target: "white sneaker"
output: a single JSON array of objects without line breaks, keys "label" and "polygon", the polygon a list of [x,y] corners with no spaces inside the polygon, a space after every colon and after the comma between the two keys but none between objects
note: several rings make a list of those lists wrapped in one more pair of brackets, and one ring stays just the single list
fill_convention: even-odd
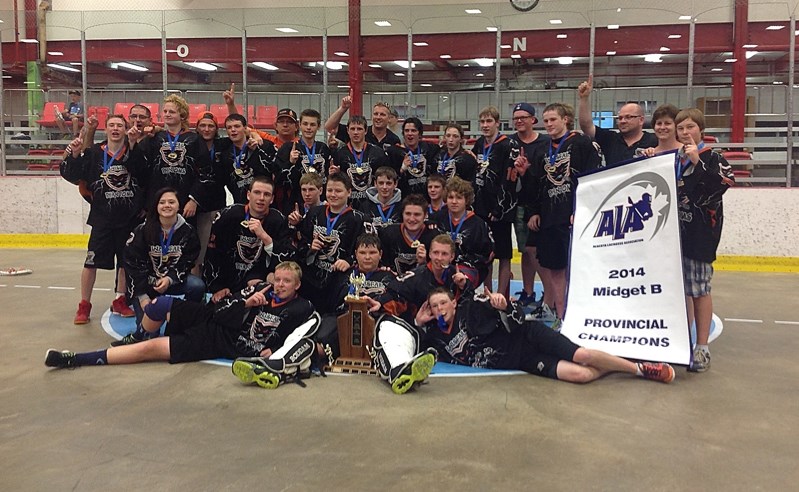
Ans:
[{"label": "white sneaker", "polygon": [[546,323],[550,323],[555,322],[558,318],[557,313],[545,304],[543,304],[524,317],[527,320],[535,320],[540,321]]}]

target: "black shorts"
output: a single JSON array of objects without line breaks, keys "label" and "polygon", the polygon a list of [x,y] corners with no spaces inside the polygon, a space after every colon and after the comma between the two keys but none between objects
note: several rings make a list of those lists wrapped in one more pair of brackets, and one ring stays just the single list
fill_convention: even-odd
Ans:
[{"label": "black shorts", "polygon": [[501,363],[506,369],[516,369],[540,376],[557,379],[557,365],[559,361],[564,360],[572,362],[576,351],[579,347],[566,337],[552,330],[542,323],[533,321],[524,323],[521,327],[514,331],[512,336],[518,341],[513,346],[517,348]]},{"label": "black shorts", "polygon": [[212,321],[212,308],[196,302],[175,299],[170,310],[170,318],[165,329],[165,336],[169,336],[170,344],[170,363],[190,362],[218,358],[225,358],[231,359],[252,354],[239,354],[236,349],[235,340],[226,330]]},{"label": "black shorts", "polygon": [[540,231],[534,231],[528,229],[528,233],[526,238],[525,247],[537,248],[539,241]]},{"label": "black shorts", "polygon": [[130,236],[131,230],[127,228],[110,228],[95,226],[91,229],[88,245],[87,255],[84,263],[84,267],[89,268],[94,268],[106,270],[113,270],[117,265],[122,267],[122,262],[123,254],[126,243]]},{"label": "black shorts", "polygon": [[487,221],[494,241],[494,259],[511,259],[513,256],[513,249],[511,235],[512,222],[503,222]]},{"label": "black shorts", "polygon": [[537,257],[541,266],[553,270],[563,270],[568,266],[570,239],[570,227],[567,225],[559,225],[541,229],[538,238],[537,253]]}]

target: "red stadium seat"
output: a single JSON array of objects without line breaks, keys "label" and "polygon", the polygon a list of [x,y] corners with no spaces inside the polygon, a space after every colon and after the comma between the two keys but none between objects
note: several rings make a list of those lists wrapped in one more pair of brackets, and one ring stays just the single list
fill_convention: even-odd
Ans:
[{"label": "red stadium seat", "polygon": [[208,111],[212,113],[215,117],[220,127],[224,127],[224,122],[229,113],[226,104],[210,104]]},{"label": "red stadium seat", "polygon": [[752,158],[751,153],[743,151],[723,151],[722,156],[727,160],[751,160]]},{"label": "red stadium seat", "polygon": [[126,120],[130,112],[130,108],[136,104],[131,102],[124,103],[115,103],[113,114],[119,114],[124,115]]},{"label": "red stadium seat", "polygon": [[[109,115],[109,108],[104,106],[89,106],[87,114],[90,116],[94,114],[98,120],[98,130],[106,130],[106,122]],[[124,115],[127,116],[127,114]]]},{"label": "red stadium seat", "polygon": [[190,127],[194,127],[202,114],[207,112],[207,108],[206,104],[189,104],[189,116],[188,118]]},{"label": "red stadium seat", "polygon": [[256,109],[255,117],[253,119],[251,114],[250,116],[254,127],[258,129],[275,129],[276,118],[278,110],[278,106],[269,106],[259,105]]},{"label": "red stadium seat", "polygon": [[49,171],[50,169],[50,165],[46,164],[28,164],[26,168],[27,171]]},{"label": "red stadium seat", "polygon": [[423,137],[421,140],[430,144],[435,145],[437,146],[441,144],[440,139],[437,137]]},{"label": "red stadium seat", "polygon": [[162,125],[162,122],[160,112],[160,103],[138,103],[141,105],[146,107],[150,110],[151,114],[151,118],[154,124]]},{"label": "red stadium seat", "polygon": [[718,138],[712,135],[704,135],[703,138],[703,142],[706,143],[718,143]]},{"label": "red stadium seat", "polygon": [[733,174],[735,178],[751,178],[752,176],[752,172],[748,170],[733,170]]},{"label": "red stadium seat", "polygon": [[56,113],[65,112],[65,103],[61,102],[46,102],[43,107],[40,119],[35,122],[43,127],[58,127]]}]

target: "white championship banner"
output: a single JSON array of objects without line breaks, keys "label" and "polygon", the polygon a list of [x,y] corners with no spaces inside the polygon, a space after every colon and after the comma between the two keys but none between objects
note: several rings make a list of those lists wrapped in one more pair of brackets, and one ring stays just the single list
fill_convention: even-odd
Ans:
[{"label": "white championship banner", "polygon": [[690,357],[690,339],[683,285],[675,170],[676,153],[669,153],[605,169],[580,177],[576,191],[574,220],[571,245],[567,305],[561,332],[578,345],[605,351],[618,356],[644,360],[688,364]]}]

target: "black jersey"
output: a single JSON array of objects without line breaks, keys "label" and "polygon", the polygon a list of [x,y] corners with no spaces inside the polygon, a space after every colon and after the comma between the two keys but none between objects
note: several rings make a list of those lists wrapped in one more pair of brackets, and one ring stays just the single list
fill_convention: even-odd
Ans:
[{"label": "black jersey", "polygon": [[475,144],[473,151],[477,157],[477,170],[474,182],[475,194],[474,207],[475,213],[485,220],[510,222],[515,220],[515,210],[521,185],[514,167],[514,162],[519,153],[519,148],[516,142],[503,135],[498,135],[491,145],[486,146],[484,137],[480,137]]},{"label": "black jersey", "polygon": [[130,227],[136,216],[144,207],[144,191],[142,183],[147,173],[146,163],[139,149],[130,150],[124,145],[116,155],[107,150],[107,143],[103,142],[90,147],[75,159],[70,152],[60,166],[60,174],[68,181],[76,185],[83,180],[91,194],[91,205],[87,223],[94,227],[126,228]]},{"label": "black jersey", "polygon": [[658,141],[656,135],[652,133],[644,131],[641,138],[636,142],[628,146],[621,133],[608,129],[595,127],[594,139],[601,149],[601,152],[604,156],[606,164],[610,165],[628,160],[634,158],[637,149],[644,149],[658,146]]},{"label": "black jersey", "polygon": [[573,209],[574,190],[575,178],[582,173],[598,168],[601,162],[599,154],[595,145],[587,136],[576,132],[570,132],[556,140],[552,140],[543,161],[543,173],[539,181],[538,197],[530,204],[532,213],[541,215],[541,228],[562,225],[569,225]]},{"label": "black jersey", "polygon": [[[419,194],[427,198],[427,177],[434,172],[434,168],[439,154],[439,147],[422,140],[414,151],[405,146],[397,145],[388,149],[389,164],[397,173],[399,177],[398,186],[404,197],[413,194]],[[410,166],[406,171],[402,171],[402,164],[406,157],[410,157],[411,162]]]},{"label": "black jersey", "polygon": [[135,299],[145,295],[154,298],[161,294],[155,291],[153,287],[160,278],[169,277],[173,285],[183,282],[190,272],[199,256],[200,242],[197,234],[194,228],[184,220],[179,214],[171,236],[164,238],[159,224],[158,229],[160,237],[154,240],[148,240],[146,232],[147,223],[138,225],[131,234],[124,251],[124,261],[126,274],[128,278],[128,291],[131,297]]},{"label": "black jersey", "polygon": [[[237,148],[230,139],[226,138],[220,141],[220,161],[225,173],[225,184],[233,197],[234,203],[242,204],[247,202],[247,191],[256,176],[266,176],[274,181],[275,169],[275,157],[276,151],[274,145],[268,141],[264,141],[261,146],[251,149],[245,144],[241,149]],[[276,209],[280,207],[275,204]]]},{"label": "black jersey", "polygon": [[452,275],[457,272],[452,264],[444,272],[441,278],[437,278],[432,270],[430,262],[424,265],[420,265],[401,276],[396,277],[389,282],[386,292],[380,300],[383,310],[395,316],[401,317],[413,325],[415,316],[418,310],[427,299],[428,293],[435,287],[443,286],[455,293],[460,291],[452,279]]},{"label": "black jersey", "polygon": [[681,166],[681,178],[678,183],[678,199],[682,252],[683,256],[702,262],[711,263],[716,260],[716,252],[720,239],[724,218],[722,196],[730,186],[734,186],[734,177],[730,165],[720,154],[707,147],[700,150],[700,161],[695,165],[690,165],[690,160],[686,160]]},{"label": "black jersey", "polygon": [[[328,205],[321,205],[310,210],[299,225],[300,239],[297,246],[297,260],[304,270],[303,282],[316,287],[326,287],[333,278],[333,265],[337,260],[342,259],[352,265],[354,261],[355,240],[362,233],[364,218],[360,212],[348,206],[338,214],[331,213]],[[316,236],[324,243],[324,247],[317,252],[310,249],[312,242]]]},{"label": "black jersey", "polygon": [[364,201],[368,201],[365,190],[374,185],[374,172],[380,167],[388,164],[388,158],[380,147],[367,143],[362,151],[358,152],[349,144],[337,150],[332,163],[339,167],[340,171],[348,176],[352,183],[351,205],[358,210]]},{"label": "black jersey", "polygon": [[411,234],[402,223],[396,223],[380,229],[378,233],[381,241],[382,251],[381,265],[389,268],[397,275],[401,276],[414,269],[418,266],[416,255],[419,245],[424,245],[425,250],[429,252],[432,239],[442,233],[437,227],[425,227],[415,234]]},{"label": "black jersey", "polygon": [[278,211],[272,208],[261,221],[264,229],[274,242],[266,248],[263,243],[244,223],[248,219],[249,209],[247,205],[234,204],[219,212],[213,222],[205,259],[203,275],[210,292],[217,292],[225,288],[236,291],[245,287],[251,279],[265,279],[267,274],[280,262],[293,256],[293,248],[286,218]]},{"label": "black jersey", "polygon": [[484,368],[506,368],[505,360],[517,358],[510,356],[520,348],[520,338],[523,333],[524,314],[514,303],[510,303],[504,312],[492,307],[487,296],[468,290],[458,298],[455,315],[449,324],[440,324],[436,319],[426,325],[425,344],[438,350],[440,361],[462,365]]},{"label": "black jersey", "polygon": [[488,267],[493,259],[494,242],[489,228],[486,222],[472,211],[468,211],[461,217],[452,217],[448,209],[444,208],[431,218],[431,223],[436,225],[441,230],[451,236],[456,245],[456,255],[455,262],[461,272],[468,276],[473,285],[479,285],[485,277]]},{"label": "black jersey", "polygon": [[149,169],[148,181],[146,184],[148,203],[154,198],[156,192],[164,187],[172,187],[178,191],[178,197],[181,208],[186,204],[190,194],[194,195],[202,192],[194,186],[199,187],[198,173],[196,167],[195,160],[199,150],[199,137],[195,132],[187,131],[180,131],[176,136],[165,130],[151,137],[144,138],[139,144],[148,163]]},{"label": "black jersey", "polygon": [[477,165],[477,161],[474,156],[461,147],[454,155],[450,156],[446,147],[441,147],[438,155],[436,159],[435,167],[431,172],[437,173],[443,176],[448,180],[455,176],[457,176],[466,181],[473,183],[476,177]]},{"label": "black jersey", "polygon": [[[296,295],[292,299],[284,300],[275,297],[272,292],[268,290],[267,295],[269,299],[267,304],[243,311],[243,325],[236,342],[237,351],[259,355],[264,349],[270,349],[274,352],[284,345],[287,337],[299,326],[310,318],[315,310],[309,301]],[[260,285],[244,289],[245,293],[249,292],[246,300]]]},{"label": "black jersey", "polygon": [[[377,270],[372,272],[363,272],[365,279],[360,295],[374,299],[379,301],[385,294],[389,283],[395,278],[391,271]],[[339,288],[331,290],[336,294],[337,304],[336,314],[344,314],[347,310],[347,305],[344,298],[351,293],[350,284],[350,279],[351,275],[358,275],[361,273],[356,266],[345,272],[339,272],[338,277],[338,281],[334,283]],[[332,303],[329,305],[336,305]]]},{"label": "black jersey", "polygon": [[373,233],[377,233],[377,230],[391,224],[395,224],[401,221],[401,201],[402,195],[399,190],[395,190],[394,194],[387,204],[382,204],[379,200],[376,187],[371,187],[366,190],[368,200],[362,202],[359,209],[364,216],[365,222],[365,232]]},{"label": "black jersey", "polygon": [[[280,210],[287,215],[293,211],[295,204],[302,207],[303,203],[301,192],[300,180],[303,175],[309,173],[319,174],[323,180],[323,190],[332,154],[326,143],[316,140],[311,147],[306,146],[303,139],[296,143],[285,143],[277,152],[277,168],[281,174],[275,177],[276,186],[281,186],[285,191],[284,207]],[[296,164],[290,164],[290,153],[295,146],[300,152],[300,157]]]},{"label": "black jersey", "polygon": [[199,211],[204,212],[219,210],[225,207],[226,203],[225,183],[226,179],[226,174],[220,159],[221,151],[220,138],[215,138],[209,147],[206,141],[198,139],[198,148],[195,163],[198,175],[198,184],[189,196],[197,203]]},{"label": "black jersey", "polygon": [[543,175],[543,164],[550,141],[549,136],[538,132],[536,139],[526,144],[521,138],[517,132],[509,137],[516,142],[521,152],[523,151],[526,158],[530,166],[524,174],[520,176],[522,188],[519,194],[519,200],[518,204],[525,208],[525,222],[532,215],[529,210],[531,203],[538,194],[538,188],[540,180]]},{"label": "black jersey", "polygon": [[[365,137],[365,141],[379,147],[385,151],[386,151],[392,146],[402,143],[399,137],[389,129],[386,130],[386,134],[382,140],[378,139],[373,132],[371,124],[367,129]],[[347,126],[340,123],[335,137],[346,144],[350,142]]]}]

